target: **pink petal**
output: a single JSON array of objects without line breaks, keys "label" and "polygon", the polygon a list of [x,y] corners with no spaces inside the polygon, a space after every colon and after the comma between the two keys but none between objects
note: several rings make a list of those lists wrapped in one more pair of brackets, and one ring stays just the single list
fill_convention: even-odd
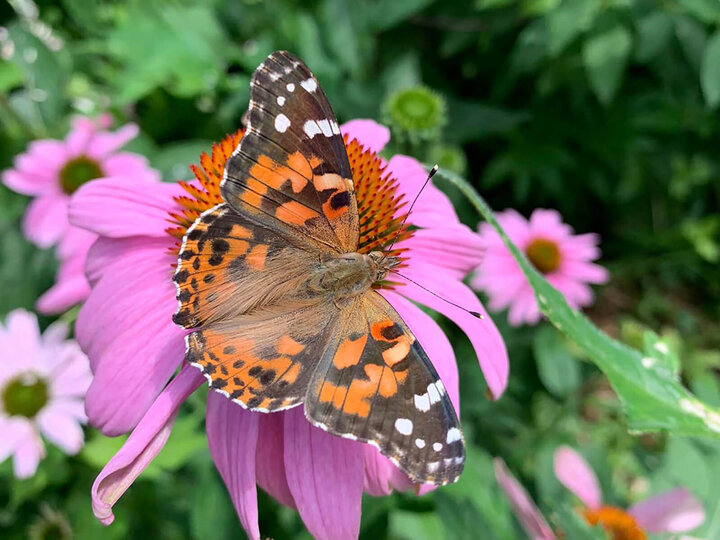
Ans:
[{"label": "pink petal", "polygon": [[23,309],[15,309],[8,314],[5,319],[5,327],[8,337],[8,343],[10,350],[6,352],[5,358],[12,358],[14,366],[20,370],[29,370],[33,368],[35,359],[39,357],[41,350],[41,338],[37,319],[35,315]]},{"label": "pink petal", "polygon": [[701,525],[705,519],[705,512],[701,502],[697,499],[685,488],[680,487],[665,493],[651,497],[646,500],[632,506],[628,511],[643,529],[651,533],[679,533],[689,531]]},{"label": "pink petal", "polygon": [[111,508],[160,451],[169,437],[178,407],[205,380],[197,369],[185,365],[180,372],[158,397],[121,448],[101,471],[94,483],[91,490],[93,512],[101,523],[108,525],[115,519]]},{"label": "pink petal", "polygon": [[109,157],[102,162],[102,169],[106,177],[126,177],[137,181],[160,182],[160,177],[159,172],[149,167],[147,159],[140,155],[132,153],[119,153]]},{"label": "pink petal", "polygon": [[110,436],[130,431],[143,415],[183,359],[185,350],[184,339],[185,332],[174,324],[171,319],[176,307],[175,293],[171,278],[171,270],[163,252],[157,252],[154,257],[105,273],[80,311],[76,325],[77,340],[90,359],[95,376],[86,398],[87,413],[91,423]]},{"label": "pink petal", "polygon": [[509,369],[509,362],[504,342],[499,332],[474,293],[460,281],[448,277],[442,273],[419,265],[403,269],[403,274],[444,299],[459,305],[466,309],[481,313],[484,318],[480,320],[465,311],[446,302],[414,284],[409,282],[398,288],[397,292],[448,317],[463,330],[470,340],[477,354],[479,362],[491,393],[497,400],[506,388]]},{"label": "pink petal", "polygon": [[581,281],[589,283],[596,283],[598,284],[607,282],[609,278],[609,272],[604,268],[596,264],[580,261],[568,260],[564,260],[559,270],[561,274],[577,281]]},{"label": "pink petal", "polygon": [[568,446],[561,446],[555,451],[554,458],[554,469],[557,479],[567,488],[576,495],[585,506],[591,509],[597,509],[601,507],[602,503],[602,494],[598,482],[597,477],[588,464],[580,454]]},{"label": "pink petal", "polygon": [[154,237],[132,236],[125,238],[114,238],[100,237],[91,247],[87,256],[85,271],[89,282],[94,287],[103,275],[110,274],[117,276],[121,275],[125,268],[130,268],[138,264],[144,264],[149,260],[157,260],[159,266],[170,268],[175,256],[167,254],[172,241],[169,237]]},{"label": "pink petal", "polygon": [[363,444],[334,436],[314,427],[307,421],[299,407],[285,413],[285,464],[288,483],[299,513],[310,533],[319,540],[348,540],[357,538],[359,533],[363,484]]},{"label": "pink petal", "polygon": [[230,495],[241,523],[247,534],[253,540],[260,539],[256,488],[255,459],[258,436],[258,422],[260,414],[246,410],[215,391],[209,391],[206,415],[206,427],[210,451],[216,466],[221,475]]},{"label": "pink petal", "polygon": [[46,454],[44,445],[38,433],[33,428],[32,432],[21,440],[16,447],[13,459],[14,473],[17,478],[21,479],[28,478],[34,475],[40,460],[44,458]]},{"label": "pink petal", "polygon": [[390,139],[390,130],[386,127],[372,120],[366,119],[357,119],[345,123],[340,126],[342,134],[347,136],[349,140],[356,140],[367,149],[378,154],[386,145]]},{"label": "pink petal", "polygon": [[4,462],[9,456],[13,454],[22,442],[27,438],[33,436],[33,427],[28,419],[21,417],[5,417],[3,414],[0,418],[0,433],[2,433],[2,437],[0,437],[0,463]]},{"label": "pink petal", "polygon": [[523,324],[533,325],[538,323],[542,316],[533,291],[530,285],[526,282],[518,291],[516,296],[511,302],[508,317],[509,324],[513,326],[519,326]]},{"label": "pink petal", "polygon": [[31,196],[57,195],[61,193],[58,183],[57,174],[53,174],[50,170],[41,174],[31,174],[20,170],[10,169],[3,172],[2,176],[2,180],[5,185],[12,190],[18,193]]},{"label": "pink petal", "polygon": [[530,228],[534,237],[540,237],[562,241],[573,233],[572,228],[562,222],[562,217],[556,210],[540,209],[535,209],[529,219],[530,224]]},{"label": "pink petal", "polygon": [[[422,264],[436,265],[441,268],[453,272],[457,279],[461,279],[482,261],[484,251],[480,236],[461,224],[456,224],[452,227],[435,227],[431,229],[420,229],[415,232],[412,238],[397,244],[396,248],[408,248],[409,261],[417,260]],[[412,266],[412,261],[407,263]]]},{"label": "pink petal", "polygon": [[42,335],[42,342],[44,347],[49,348],[61,345],[67,338],[70,330],[69,326],[66,322],[60,321],[55,321],[49,326],[45,330]]},{"label": "pink petal", "polygon": [[27,238],[41,248],[47,248],[58,242],[68,227],[68,196],[53,194],[39,197],[33,200],[26,211],[23,221],[23,232]]},{"label": "pink petal", "polygon": [[375,496],[380,496],[389,495],[393,490],[406,491],[412,488],[414,484],[408,477],[387,458],[380,453],[378,449],[370,445],[364,445],[363,451],[364,469],[364,491],[369,494]]},{"label": "pink petal", "polygon": [[36,302],[36,308],[40,313],[47,314],[57,314],[62,313],[70,308],[86,299],[90,293],[90,287],[83,273],[80,271],[79,275],[69,276],[59,280],[53,287],[44,293]]},{"label": "pink petal", "polygon": [[73,119],[71,132],[67,136],[65,141],[69,156],[75,157],[82,155],[87,155],[87,150],[88,144],[93,136],[96,132],[97,128],[94,122],[90,118],[79,116]]},{"label": "pink petal", "polygon": [[42,433],[54,444],[63,450],[67,454],[74,455],[82,448],[84,440],[84,434],[82,429],[76,419],[66,413],[62,408],[55,408],[52,404],[40,412],[37,418],[38,425]]},{"label": "pink petal", "polygon": [[256,468],[257,482],[260,487],[281,503],[292,508],[296,507],[287,482],[284,460],[284,418],[282,413],[259,415],[258,439],[256,457]]},{"label": "pink petal", "polygon": [[71,223],[107,237],[150,236],[160,236],[167,237],[166,229],[170,226],[168,211],[175,208],[172,197],[183,193],[182,188],[177,184],[144,181],[121,177],[97,180],[83,185],[74,195],[71,202],[69,214]]},{"label": "pink petal", "polygon": [[495,458],[494,463],[495,475],[498,483],[505,493],[516,517],[531,540],[557,540],[545,519],[524,488],[514,477],[508,470],[504,462],[499,458]]},{"label": "pink petal", "polygon": [[88,143],[86,151],[87,155],[96,159],[102,159],[110,153],[119,149],[138,135],[139,129],[137,125],[133,124],[128,124],[118,129],[115,133],[111,132],[103,131],[96,133]]}]

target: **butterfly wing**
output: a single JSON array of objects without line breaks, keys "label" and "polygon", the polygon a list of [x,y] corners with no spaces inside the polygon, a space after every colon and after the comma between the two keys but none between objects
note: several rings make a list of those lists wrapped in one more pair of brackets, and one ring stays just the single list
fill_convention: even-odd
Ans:
[{"label": "butterfly wing", "polygon": [[371,443],[405,472],[414,482],[443,484],[455,481],[463,469],[465,456],[464,444],[457,416],[439,377],[419,343],[391,305],[375,291],[369,291],[344,310],[333,332],[337,332],[335,341],[325,352],[310,382],[305,403],[305,414],[312,423],[334,434]]},{"label": "butterfly wing", "polygon": [[358,211],[346,149],[334,113],[316,79],[304,63],[284,51],[272,53],[254,72],[251,82],[247,131],[238,147],[228,161],[221,187],[222,198],[237,211],[273,228],[280,226],[290,229],[314,249],[331,253],[352,252],[356,250],[358,238]]}]

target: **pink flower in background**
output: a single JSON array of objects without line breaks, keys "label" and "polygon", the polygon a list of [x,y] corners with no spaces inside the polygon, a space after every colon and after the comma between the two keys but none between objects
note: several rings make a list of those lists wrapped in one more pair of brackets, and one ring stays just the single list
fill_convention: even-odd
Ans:
[{"label": "pink flower in background", "polygon": [[[594,293],[588,284],[605,283],[609,277],[607,270],[592,262],[600,256],[598,235],[592,234],[574,235],[571,227],[563,223],[560,214],[553,210],[536,209],[528,221],[514,210],[498,213],[496,217],[512,242],[522,250],[533,265],[557,289],[563,294],[570,305],[575,308],[591,305]],[[494,311],[509,308],[509,321],[511,325],[536,324],[541,316],[533,290],[518,265],[498,234],[489,223],[482,223],[479,228],[485,251],[483,260],[471,282],[474,288],[485,291],[489,297],[489,308]]]},{"label": "pink flower in background", "polygon": [[133,124],[126,125],[114,132],[107,131],[113,119],[108,115],[102,115],[96,121],[82,116],[75,118],[71,131],[64,140],[44,139],[30,143],[26,152],[15,158],[14,168],[4,171],[2,177],[3,183],[16,192],[33,197],[24,217],[23,230],[26,237],[42,249],[59,243],[58,254],[60,265],[56,284],[38,300],[37,309],[44,313],[59,313],[83,300],[90,291],[83,272],[85,256],[96,235],[69,225],[67,213],[71,195],[84,183],[102,177],[124,177],[139,180],[158,180],[160,175],[149,167],[145,158],[137,154],[118,150],[137,135],[139,129]]},{"label": "pink flower in background", "polygon": [[[214,146],[212,157],[202,156],[203,169],[193,169],[201,182],[186,186],[138,181],[101,180],[80,189],[71,206],[71,221],[100,236],[89,252],[87,270],[92,291],[79,316],[76,329],[79,342],[90,357],[94,377],[85,402],[90,422],[110,436],[133,431],[124,446],[108,463],[96,480],[92,490],[94,514],[106,525],[113,521],[112,506],[165,444],[180,404],[205,380],[197,369],[186,365],[172,378],[184,357],[186,331],[173,324],[171,318],[177,306],[172,271],[182,233],[201,211],[219,202],[218,186],[226,160],[239,141],[240,133]],[[300,408],[269,414],[246,411],[214,391],[209,393],[206,422],[210,451],[230,493],[241,522],[251,539],[259,538],[256,483],[284,505],[296,508],[309,530],[317,538],[355,538],[359,532],[362,492],[380,496],[412,487],[407,477],[371,446],[331,435],[308,424]],[[420,197],[409,221],[421,228],[397,244],[408,266],[402,272],[449,300],[476,311],[485,312],[474,294],[460,279],[479,263],[480,239],[459,221],[448,199],[431,184]],[[451,344],[437,324],[409,300],[425,304],[452,319],[467,333],[476,349],[491,392],[499,397],[507,383],[508,359],[502,338],[488,317],[481,321],[408,282],[384,293],[418,337],[443,380],[454,405],[458,408],[458,375]],[[387,170],[406,200],[416,194],[427,174],[415,159],[397,155],[387,162]],[[358,120],[343,126],[343,132],[377,153],[389,140],[389,130],[371,121]],[[180,226],[168,232],[168,213]]]},{"label": "pink flower in background", "polygon": [[630,507],[627,511],[613,506],[603,506],[602,495],[597,478],[587,462],[571,447],[563,446],[555,450],[554,465],[555,474],[560,482],[578,497],[584,506],[583,515],[590,524],[600,523],[615,538],[646,538],[645,533],[680,533],[689,531],[701,525],[705,519],[705,512],[700,502],[685,488],[677,488],[671,491],[651,497]]},{"label": "pink flower in background", "polygon": [[505,493],[515,515],[530,539],[531,540],[556,540],[556,537],[550,528],[547,522],[524,488],[508,470],[503,460],[497,457],[494,461],[495,476],[498,483]]},{"label": "pink flower in background", "polygon": [[66,340],[69,328],[64,323],[56,322],[41,335],[35,315],[18,308],[8,314],[4,325],[0,324],[0,434],[0,463],[12,455],[15,475],[18,479],[32,476],[45,453],[41,433],[67,454],[75,454],[81,449],[84,439],[81,424],[86,422],[83,401],[84,395],[90,383],[91,375],[87,358],[73,340]]}]

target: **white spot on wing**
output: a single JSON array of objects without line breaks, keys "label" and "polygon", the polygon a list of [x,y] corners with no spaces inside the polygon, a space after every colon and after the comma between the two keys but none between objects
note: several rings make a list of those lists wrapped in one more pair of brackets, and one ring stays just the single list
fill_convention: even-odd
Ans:
[{"label": "white spot on wing", "polygon": [[281,76],[281,74],[274,72],[270,72],[269,70],[268,75],[269,77],[273,82],[278,80]]},{"label": "white spot on wing", "polygon": [[433,404],[439,402],[441,399],[441,395],[434,383],[428,384],[427,391],[430,399],[430,403]]},{"label": "white spot on wing", "polygon": [[295,88],[295,87],[294,83],[288,83],[286,86],[286,87],[289,92],[293,92]]},{"label": "white spot on wing", "polygon": [[332,121],[331,124],[332,133],[336,135],[340,135],[341,132],[339,127],[336,121]]},{"label": "white spot on wing", "polygon": [[329,120],[325,119],[323,120],[317,120],[317,124],[321,130],[323,135],[327,137],[331,137],[333,133]]},{"label": "white spot on wing", "polygon": [[274,125],[276,130],[282,133],[286,131],[288,127],[290,127],[291,123],[287,116],[280,114],[276,116]]},{"label": "white spot on wing", "polygon": [[431,404],[430,398],[427,393],[420,395],[414,395],[414,402],[416,409],[422,412],[426,412],[430,410]]},{"label": "white spot on wing", "polygon": [[283,96],[278,96],[276,100],[278,105],[281,106],[283,106],[286,100],[287,99]]},{"label": "white spot on wing", "polygon": [[441,462],[430,462],[427,464],[427,468],[429,472],[434,472],[438,470],[440,463]]},{"label": "white spot on wing", "polygon": [[311,93],[315,92],[318,86],[316,81],[312,78],[308,78],[308,79],[301,82],[300,85],[307,91]]},{"label": "white spot on wing", "polygon": [[462,439],[461,431],[457,428],[453,427],[448,430],[447,434],[446,443],[449,444],[453,442],[458,441]]},{"label": "white spot on wing", "polygon": [[304,131],[308,137],[312,139],[315,135],[323,133],[317,123],[313,120],[307,120],[304,125]]},{"label": "white spot on wing", "polygon": [[425,441],[423,439],[417,438],[415,441],[415,445],[420,449],[424,448],[426,445]]},{"label": "white spot on wing", "polygon": [[438,452],[441,450],[442,450],[443,444],[439,442],[435,442],[434,444],[433,442],[433,449]]},{"label": "white spot on wing", "polygon": [[395,427],[398,432],[404,435],[410,435],[413,430],[413,424],[411,420],[404,418],[398,418],[395,423]]}]

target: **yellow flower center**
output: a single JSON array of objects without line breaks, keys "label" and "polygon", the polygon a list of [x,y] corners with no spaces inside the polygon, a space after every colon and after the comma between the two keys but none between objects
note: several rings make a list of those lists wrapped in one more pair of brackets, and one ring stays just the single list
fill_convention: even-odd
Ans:
[{"label": "yellow flower center", "polygon": [[[406,214],[401,211],[405,204],[403,196],[397,192],[397,180],[386,173],[380,158],[354,140],[348,142],[346,137],[346,148],[353,178],[359,213],[359,239],[358,252],[389,251],[390,255],[402,258],[403,249],[388,249],[397,236],[397,242],[412,236],[414,229],[407,222],[398,235],[398,231]],[[219,191],[226,162],[243,137],[242,129],[213,145],[210,154],[204,153],[200,156],[200,166],[194,165],[189,166],[200,184],[179,182],[187,194],[174,199],[181,208],[181,212],[170,212],[170,218],[174,225],[166,231],[178,240],[172,250],[176,256],[179,251],[181,240],[190,225],[206,210],[224,202]]]},{"label": "yellow flower center", "polygon": [[67,194],[72,194],[81,186],[85,183],[93,179],[103,176],[102,170],[96,161],[86,156],[79,156],[68,161],[63,167],[60,172],[60,183],[63,190]]},{"label": "yellow flower center", "polygon": [[559,249],[556,243],[550,240],[538,238],[532,241],[527,247],[525,251],[526,255],[535,268],[541,273],[546,274],[553,272],[560,266],[561,256]]},{"label": "yellow flower center", "polygon": [[596,510],[584,509],[584,516],[588,523],[593,526],[599,523],[613,540],[647,540],[647,536],[639,526],[633,517],[623,510],[619,508],[610,506],[604,506]]}]

